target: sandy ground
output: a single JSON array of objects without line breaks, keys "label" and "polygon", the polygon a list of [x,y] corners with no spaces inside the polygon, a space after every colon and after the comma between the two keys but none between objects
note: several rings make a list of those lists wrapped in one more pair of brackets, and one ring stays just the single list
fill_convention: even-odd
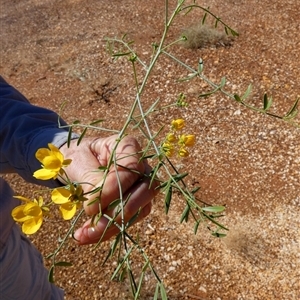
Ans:
[{"label": "sandy ground", "polygon": [[[250,111],[220,93],[204,99],[197,96],[208,88],[200,79],[178,84],[178,78],[189,74],[186,70],[166,57],[161,57],[149,82],[143,99],[145,108],[159,97],[162,104],[171,104],[181,91],[187,94],[188,108],[181,110],[173,109],[157,114],[151,124],[155,129],[180,115],[187,120],[187,130],[197,135],[197,143],[190,157],[182,161],[175,161],[180,170],[189,172],[188,184],[202,186],[197,196],[206,202],[226,205],[228,211],[222,221],[230,230],[225,239],[214,239],[204,225],[195,236],[192,222],[185,224],[178,223],[184,202],[175,195],[169,214],[164,213],[163,197],[159,196],[155,199],[152,213],[144,222],[134,227],[131,232],[140,234],[140,241],[165,285],[170,299],[233,300],[296,300],[300,299],[299,223],[300,201],[300,129],[282,121]],[[135,49],[144,62],[149,62],[152,42],[158,42],[163,29],[163,0],[148,1],[128,0],[119,1],[73,0],[64,1],[32,0],[17,1],[0,0],[0,73],[27,96],[32,103],[58,111],[65,100],[68,104],[63,116],[69,122],[79,119],[83,123],[100,118],[105,118],[104,126],[119,129],[134,99],[134,89],[131,65],[125,60],[112,61],[105,47],[104,37],[121,37],[125,32],[135,43]],[[276,0],[271,3],[266,0],[231,0],[225,1],[214,0],[201,2],[241,34],[230,47],[212,46],[197,50],[189,50],[175,45],[170,52],[194,68],[201,56],[205,64],[204,74],[217,83],[225,75],[227,92],[242,94],[250,83],[254,86],[248,102],[260,106],[264,92],[273,97],[272,112],[284,114],[300,94],[299,81],[300,37],[299,33],[300,1]],[[74,267],[56,270],[56,283],[65,289],[66,299],[132,299],[127,278],[124,282],[109,281],[117,262],[113,258],[105,266],[101,266],[109,248],[109,242],[96,249],[89,246],[78,247],[71,240],[61,255],[61,259],[73,261]],[[31,239],[45,256],[57,245],[57,232],[63,233],[68,226],[59,219],[46,222],[41,231]],[[170,41],[178,37],[184,28],[198,21],[204,13],[196,12],[177,19],[168,37]],[[37,187],[27,184],[16,175],[5,176],[18,194],[27,195]],[[152,276],[147,274],[140,299],[153,299],[154,289]],[[134,272],[139,272],[140,262],[137,254],[131,258],[136,262]]]}]

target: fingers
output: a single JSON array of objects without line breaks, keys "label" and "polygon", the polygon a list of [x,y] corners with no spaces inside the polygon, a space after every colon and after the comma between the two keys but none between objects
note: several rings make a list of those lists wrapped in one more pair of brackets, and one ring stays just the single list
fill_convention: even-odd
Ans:
[{"label": "fingers", "polygon": [[[109,222],[108,218],[102,217],[96,226],[90,226],[90,220],[88,221],[80,228],[75,232],[74,236],[77,241],[79,245],[83,245],[96,243],[100,241],[103,242],[118,234],[120,231],[118,227],[112,224],[107,230],[105,230]],[[138,216],[135,220],[133,224],[137,223],[144,218],[150,213],[152,204],[150,203],[143,208],[140,212]]]},{"label": "fingers", "polygon": [[[129,220],[138,212],[139,213],[137,217],[134,221],[134,223],[138,222],[149,214],[151,210],[151,201],[158,192],[155,182],[153,186],[149,187],[150,181],[149,179],[145,179],[144,181],[138,182],[129,189],[127,194],[123,195],[125,200],[128,196],[130,196],[123,209],[124,215],[124,224],[126,225]],[[102,241],[107,240],[118,233],[119,229],[116,225],[111,225],[108,229],[107,226],[109,222],[108,218],[102,216],[98,223],[91,227],[91,220],[87,221],[84,225],[75,232],[74,236],[79,244],[84,244],[97,243],[102,236]],[[102,212],[112,218],[114,214],[114,210],[106,210]],[[120,213],[116,216],[115,220],[118,224],[122,224],[122,218]]]},{"label": "fingers", "polygon": [[[125,225],[136,215],[134,223],[138,222],[150,213],[151,209],[151,201],[158,192],[157,188],[158,184],[155,180],[150,188],[150,179],[145,176],[150,174],[151,168],[145,160],[140,160],[141,156],[141,149],[136,139],[127,135],[119,141],[117,135],[106,138],[84,139],[78,147],[75,141],[71,141],[71,147],[62,147],[65,157],[73,159],[73,161],[66,171],[70,179],[77,182],[81,182],[86,196],[89,200],[84,202],[85,211],[89,215],[95,215],[101,211],[102,216],[96,225],[91,224],[91,220],[87,221],[83,226],[76,231],[74,236],[79,244],[84,244],[97,243],[101,237],[103,242],[119,232],[118,226],[112,225],[108,227],[109,219],[105,215],[114,219],[114,222]],[[116,210],[108,209],[110,202],[122,198],[124,205],[122,213],[123,221],[120,212],[115,216]],[[88,193],[98,187],[101,188],[100,193]],[[110,166],[108,171],[99,170],[99,167],[106,167]],[[97,196],[101,200],[94,201]]]},{"label": "fingers", "polygon": [[[63,145],[60,149],[65,159],[71,159],[72,163],[64,169],[66,172],[70,181],[81,182],[88,182],[92,185],[85,185],[91,189],[91,187],[99,182],[99,173],[94,172],[99,168],[99,162],[91,150],[91,144],[94,139],[90,138],[86,138],[81,141],[79,145],[77,145],[78,140],[71,140],[69,147],[67,143]],[[61,182],[65,184],[66,177],[65,180]]]},{"label": "fingers", "polygon": [[[117,166],[113,164],[108,172],[103,179],[104,173],[97,172],[88,176],[98,176],[100,179],[96,186],[102,188],[101,193],[100,191],[101,205],[102,209],[104,209],[114,200],[120,198],[120,186],[121,184],[123,194],[127,192],[130,187],[140,178],[142,178],[148,165],[145,161],[140,161],[140,146],[134,138],[128,136],[121,140],[116,149],[115,153]],[[107,166],[111,157],[111,154],[116,143],[116,136],[105,139],[94,140],[96,141],[91,144],[91,150],[97,158],[101,166]],[[95,198],[95,194],[85,204],[85,210],[88,215],[92,215],[99,212],[99,202],[91,203]]]}]

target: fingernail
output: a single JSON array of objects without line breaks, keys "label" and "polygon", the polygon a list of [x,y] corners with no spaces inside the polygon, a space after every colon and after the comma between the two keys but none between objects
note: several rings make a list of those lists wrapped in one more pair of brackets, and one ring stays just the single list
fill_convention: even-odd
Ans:
[{"label": "fingernail", "polygon": [[92,239],[98,236],[98,234],[95,229],[96,228],[92,226],[92,227],[85,228],[85,234],[91,239]]},{"label": "fingernail", "polygon": [[74,237],[78,243],[82,244],[90,242],[93,237],[97,236],[96,232],[94,227],[84,227],[86,228],[81,228],[76,231],[75,230]]},{"label": "fingernail", "polygon": [[79,229],[75,231],[73,235],[74,239],[78,242],[81,242],[82,231],[83,230]]}]

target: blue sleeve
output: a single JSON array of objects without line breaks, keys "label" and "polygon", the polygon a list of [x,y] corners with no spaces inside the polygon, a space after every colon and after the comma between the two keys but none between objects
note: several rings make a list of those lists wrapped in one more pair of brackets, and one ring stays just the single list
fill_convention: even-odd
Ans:
[{"label": "blue sleeve", "polygon": [[[58,127],[59,116],[51,110],[32,105],[28,101],[23,95],[10,85],[0,76],[0,173],[8,173],[15,172],[22,176],[26,181],[44,185],[51,187],[57,186],[57,182],[53,180],[43,181],[35,179],[32,175],[36,170],[41,168],[41,164],[35,157],[35,153],[37,149],[47,147],[48,143],[52,143],[58,147],[62,146],[67,141],[68,135],[68,131]],[[64,121],[60,119],[60,125],[67,125]],[[72,138],[76,138],[75,134]]]}]

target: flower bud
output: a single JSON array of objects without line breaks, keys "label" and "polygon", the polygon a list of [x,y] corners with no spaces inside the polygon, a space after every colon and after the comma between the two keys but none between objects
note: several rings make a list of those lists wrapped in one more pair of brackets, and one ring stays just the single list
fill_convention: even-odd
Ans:
[{"label": "flower bud", "polygon": [[185,121],[182,119],[175,119],[177,120],[172,120],[171,124],[173,129],[178,130],[182,129],[185,125]]},{"label": "flower bud", "polygon": [[171,157],[174,153],[174,148],[172,144],[165,142],[167,143],[163,143],[162,148],[162,150],[166,153],[164,154],[168,157]]},{"label": "flower bud", "polygon": [[189,155],[189,154],[188,150],[182,147],[182,149],[181,147],[178,153],[180,157],[188,157]]},{"label": "flower bud", "polygon": [[188,147],[194,146],[195,142],[195,135],[185,135],[184,140],[184,145]]},{"label": "flower bud", "polygon": [[176,137],[173,133],[169,133],[168,135],[167,133],[166,141],[167,139],[168,143],[172,143],[176,142],[177,138]]}]

